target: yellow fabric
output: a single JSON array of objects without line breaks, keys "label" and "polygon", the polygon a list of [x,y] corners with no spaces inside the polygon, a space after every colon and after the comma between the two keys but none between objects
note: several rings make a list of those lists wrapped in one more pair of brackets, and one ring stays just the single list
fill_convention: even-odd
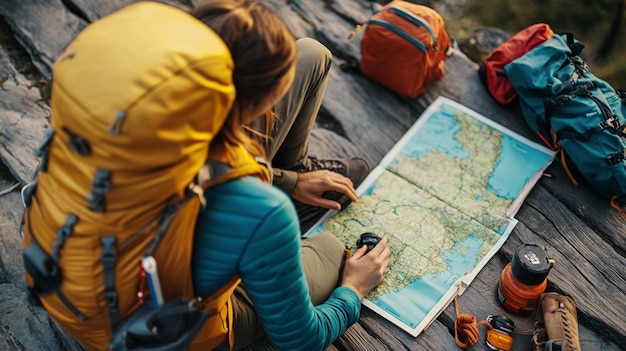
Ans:
[{"label": "yellow fabric", "polygon": [[[51,105],[51,126],[55,132],[47,157],[47,167],[37,177],[38,184],[25,218],[24,246],[28,246],[33,236],[47,253],[51,251],[56,234],[70,212],[79,218],[60,252],[59,264],[62,272],[61,290],[78,310],[88,318],[82,322],[70,312],[54,293],[43,298],[42,302],[52,317],[89,350],[106,350],[112,333],[104,294],[101,237],[115,235],[116,242],[115,286],[119,295],[118,306],[123,319],[138,308],[139,261],[152,241],[165,205],[180,201],[209,154],[233,166],[232,174],[219,181],[252,174],[268,181],[270,175],[243,147],[236,145],[217,145],[214,152],[209,145],[222,126],[236,96],[232,80],[233,62],[226,46],[212,30],[182,10],[156,2],[139,2],[101,19],[84,29],[60,56],[54,66]],[[194,198],[179,210],[155,255],[165,300],[178,297],[193,298],[190,263],[195,222],[200,203]],[[210,310],[215,312],[195,341],[205,349],[211,349],[226,338],[230,318],[228,300],[239,280],[235,279],[208,300]],[[94,176],[98,169],[110,172],[110,184],[103,197],[104,212],[93,212],[87,199],[92,195]],[[78,139],[88,145],[89,153],[81,154],[71,146]]]},{"label": "yellow fabric", "polygon": [[[58,172],[67,172],[68,167],[76,168],[74,176],[65,178],[51,173],[58,187],[71,190],[57,195],[68,196],[63,202],[84,203],[84,189],[88,189],[96,167],[122,173],[127,178],[108,194],[117,218],[111,222],[122,228],[138,230],[147,218],[154,218],[173,194],[169,192],[157,192],[151,195],[151,203],[148,208],[143,197],[127,197],[128,192],[147,193],[159,186],[178,189],[176,196],[181,197],[182,191],[198,171],[206,158],[209,143],[221,127],[234,98],[235,91],[232,82],[233,63],[225,44],[203,24],[184,12],[159,3],[143,2],[132,5],[89,26],[71,43],[53,68],[52,121],[59,147],[51,149],[51,160],[59,157]],[[67,145],[68,133],[77,133],[91,144],[91,155],[80,158],[80,165],[71,158],[77,156]],[[108,131],[121,111],[125,116],[119,135],[113,135]],[[146,211],[125,211],[138,207],[146,207]],[[84,212],[80,217],[93,215]]]},{"label": "yellow fabric", "polygon": [[215,319],[220,322],[210,323],[206,323],[198,335],[189,349],[189,351],[198,351],[211,350],[221,343],[228,337],[231,348],[234,343],[232,328],[232,318],[233,310],[230,302],[230,298],[235,289],[240,284],[240,278],[235,277],[223,287],[217,291],[206,300],[207,302],[203,307],[204,310],[216,316]]}]

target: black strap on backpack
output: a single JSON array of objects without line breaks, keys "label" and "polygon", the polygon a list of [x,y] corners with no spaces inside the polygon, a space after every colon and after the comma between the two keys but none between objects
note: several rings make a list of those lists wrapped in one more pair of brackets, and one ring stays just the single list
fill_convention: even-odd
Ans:
[{"label": "black strap on backpack", "polygon": [[[58,265],[61,250],[67,239],[72,233],[74,225],[78,222],[78,218],[73,214],[68,214],[64,224],[57,230],[50,255],[45,252],[32,233],[32,228],[28,214],[30,207],[31,198],[37,187],[37,183],[33,182],[23,187],[22,191],[22,199],[25,207],[24,216],[26,223],[22,222],[22,227],[25,223],[28,227],[29,238],[31,242],[29,246],[25,247],[22,251],[22,255],[25,269],[33,280],[33,286],[29,288],[30,296],[38,301],[40,297],[55,293],[59,299],[75,316],[81,320],[85,320],[88,318],[76,308],[63,293],[60,289],[62,278],[61,270]],[[35,174],[47,171],[48,155],[50,146],[55,134],[53,128],[48,128],[38,149],[35,155],[41,158],[40,164]],[[23,234],[23,227],[21,231]]]},{"label": "black strap on backpack", "polygon": [[62,302],[75,316],[81,320],[87,319],[67,298],[60,289],[62,278],[61,271],[58,265],[58,260],[60,255],[60,251],[65,242],[72,232],[73,227],[78,221],[77,217],[72,214],[68,214],[64,225],[58,230],[54,241],[51,256],[46,253],[32,234],[30,222],[30,217],[26,216],[28,223],[29,231],[28,229],[31,244],[23,249],[22,253],[25,269],[33,280],[33,286],[29,289],[31,294],[37,297],[46,296],[54,292]]},{"label": "black strap on backpack", "polygon": [[551,128],[551,122],[552,110],[556,107],[564,105],[570,102],[576,97],[582,96],[591,98],[597,105],[601,111],[604,119],[595,126],[582,134],[572,129],[566,129],[560,130],[557,134],[557,139],[575,139],[583,141],[588,140],[591,136],[604,130],[607,130],[613,134],[626,138],[626,125],[622,125],[607,105],[592,95],[591,91],[595,86],[593,82],[586,82],[572,89],[569,93],[562,94],[550,99],[546,99],[544,103],[545,109],[545,130],[549,131]]},{"label": "black strap on backpack", "polygon": [[565,32],[560,35],[564,35],[567,43],[572,53],[571,56],[579,56],[581,53],[585,46],[584,44],[579,41],[575,41],[573,33],[569,32]]}]

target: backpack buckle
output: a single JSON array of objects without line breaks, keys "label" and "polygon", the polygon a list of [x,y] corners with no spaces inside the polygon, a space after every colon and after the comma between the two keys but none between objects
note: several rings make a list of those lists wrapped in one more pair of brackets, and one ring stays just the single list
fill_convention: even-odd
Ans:
[{"label": "backpack buckle", "polygon": [[621,153],[609,154],[611,155],[606,156],[607,163],[611,166],[613,166],[621,162],[625,159],[626,159],[626,149],[623,149]]},{"label": "backpack buckle", "polygon": [[607,125],[611,128],[617,130],[619,130],[621,126],[617,118],[614,115],[612,116],[606,120]]},{"label": "backpack buckle", "polygon": [[33,280],[33,286],[30,288],[31,292],[37,296],[45,296],[50,294],[58,289],[61,283],[61,272],[57,264],[50,255],[46,254],[40,246],[34,243],[23,249],[22,253],[24,262],[25,269]]}]

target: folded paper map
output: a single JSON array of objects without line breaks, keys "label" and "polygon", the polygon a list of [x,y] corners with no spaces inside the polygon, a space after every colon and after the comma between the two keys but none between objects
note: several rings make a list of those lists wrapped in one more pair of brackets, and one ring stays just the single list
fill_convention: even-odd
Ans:
[{"label": "folded paper map", "polygon": [[360,234],[366,231],[388,236],[392,257],[390,269],[383,282],[363,300],[363,304],[391,321],[415,337],[424,330],[451,301],[461,282],[468,285],[506,240],[517,222],[514,217],[527,194],[553,159],[552,151],[501,126],[462,105],[442,96],[433,102],[358,188],[359,200],[340,212],[330,211],[304,236],[311,236],[328,229],[349,246],[354,247]]}]

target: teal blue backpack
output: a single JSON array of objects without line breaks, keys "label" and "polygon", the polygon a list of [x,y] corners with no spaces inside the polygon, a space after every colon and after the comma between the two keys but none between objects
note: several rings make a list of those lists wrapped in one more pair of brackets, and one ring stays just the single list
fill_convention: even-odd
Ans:
[{"label": "teal blue backpack", "polygon": [[505,74],[518,94],[520,107],[528,124],[548,146],[561,154],[561,159],[566,171],[574,183],[577,184],[567,165],[566,159],[570,160],[579,172],[600,195],[610,200],[612,205],[626,217],[626,92],[617,91],[606,82],[593,75],[585,61],[579,56],[584,46],[570,34],[554,35],[554,36],[504,67]]}]

